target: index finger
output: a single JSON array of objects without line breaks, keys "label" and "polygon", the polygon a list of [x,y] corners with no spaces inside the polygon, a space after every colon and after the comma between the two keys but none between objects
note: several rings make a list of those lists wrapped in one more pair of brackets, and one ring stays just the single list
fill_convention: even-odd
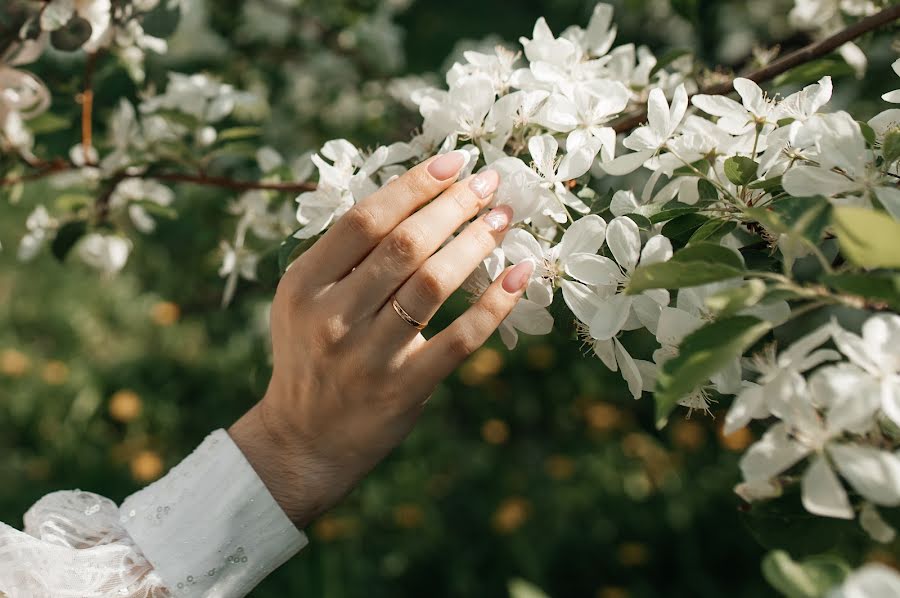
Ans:
[{"label": "index finger", "polygon": [[317,243],[307,251],[307,259],[316,266],[316,273],[305,277],[307,284],[328,284],[340,280],[354,268],[400,223],[419,208],[434,198],[454,183],[468,158],[468,153],[457,150],[422,162],[355,205],[335,223]]}]

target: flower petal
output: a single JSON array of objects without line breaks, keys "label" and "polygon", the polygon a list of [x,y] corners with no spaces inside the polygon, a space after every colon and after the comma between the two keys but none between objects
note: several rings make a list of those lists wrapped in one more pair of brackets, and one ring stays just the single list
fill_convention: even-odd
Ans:
[{"label": "flower petal", "polygon": [[641,249],[641,241],[639,228],[635,222],[629,218],[624,216],[613,219],[607,227],[606,241],[617,263],[630,273],[637,265]]},{"label": "flower petal", "polygon": [[544,256],[544,252],[537,240],[531,234],[524,230],[516,228],[508,232],[503,242],[502,247],[507,259],[513,264],[517,264],[528,259],[535,260],[539,262],[543,260]]},{"label": "flower petal", "polygon": [[822,168],[811,166],[795,166],[784,175],[783,182],[784,189],[789,193],[795,196],[802,197],[821,195],[828,197],[858,189],[860,185],[840,174]]},{"label": "flower petal", "polygon": [[571,256],[566,262],[565,272],[579,281],[587,284],[605,286],[618,284],[622,274],[617,264],[610,259],[603,256],[582,253]]},{"label": "flower petal", "polygon": [[581,322],[590,323],[597,311],[600,302],[596,293],[583,284],[566,280],[562,280],[561,286],[564,300],[572,312]]},{"label": "flower petal", "polygon": [[643,383],[641,374],[634,360],[626,350],[618,339],[614,338],[613,340],[617,358],[621,372],[634,399],[639,399],[643,391]]},{"label": "flower petal", "polygon": [[673,256],[673,248],[670,240],[666,237],[662,235],[657,235],[649,238],[641,252],[640,265],[647,265],[667,261]]},{"label": "flower petal", "polygon": [[646,150],[622,155],[611,161],[601,163],[600,166],[606,173],[612,176],[623,176],[631,173],[639,168],[656,153],[654,149]]},{"label": "flower petal", "polygon": [[811,513],[825,517],[829,517],[845,519],[853,519],[854,513],[846,493],[840,482],[824,457],[818,455],[804,474],[802,480],[802,505]]},{"label": "flower petal", "polygon": [[864,497],[875,504],[885,506],[900,506],[900,458],[889,452],[866,446],[850,444],[834,444],[829,446],[828,450],[842,476]]},{"label": "flower petal", "polygon": [[613,337],[621,331],[630,314],[633,297],[623,294],[618,294],[600,302],[590,323],[590,333],[593,338],[600,340],[607,340]]},{"label": "flower petal", "polygon": [[576,254],[596,254],[605,240],[607,225],[604,219],[596,215],[587,215],[577,220],[565,231],[559,244],[558,255],[561,262],[565,263],[567,257]]},{"label": "flower petal", "polygon": [[614,372],[618,371],[618,366],[615,354],[615,349],[614,342],[611,340],[599,341],[595,341],[593,344],[593,348],[595,353],[598,357],[610,371]]},{"label": "flower petal", "polygon": [[753,444],[741,458],[740,467],[745,480],[749,482],[760,481],[767,481],[796,464],[810,453],[809,449],[794,440],[787,425],[783,423],[778,423],[771,427],[760,440]]},{"label": "flower petal", "polygon": [[735,398],[726,416],[723,434],[727,436],[744,427],[753,419],[765,417],[769,414],[765,408],[764,387],[757,384],[749,383]]}]

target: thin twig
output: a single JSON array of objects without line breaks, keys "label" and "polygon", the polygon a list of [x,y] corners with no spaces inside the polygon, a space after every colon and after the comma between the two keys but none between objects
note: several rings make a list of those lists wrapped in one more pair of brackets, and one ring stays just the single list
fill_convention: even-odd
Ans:
[{"label": "thin twig", "polygon": [[225,188],[238,191],[259,190],[266,190],[282,192],[292,192],[296,193],[316,190],[315,183],[280,182],[245,181],[221,177],[204,175],[200,174],[196,175],[180,173],[156,173],[152,174],[129,176],[125,178],[142,178],[168,182],[177,182],[194,184],[198,185]]},{"label": "thin twig", "polygon": [[[297,193],[315,190],[317,186],[313,183],[247,181],[218,176],[211,176],[202,174],[170,173],[161,173],[135,174],[119,174],[114,177],[119,181],[130,178],[149,179],[167,182],[187,183],[196,185],[231,189],[237,191],[262,190],[291,193]],[[38,171],[21,176],[4,179],[0,179],[0,187],[4,187],[38,180],[57,173],[78,170],[78,166],[63,160],[57,160],[41,167]]]},{"label": "thin twig", "polygon": [[99,54],[99,52],[89,53],[86,61],[83,91],[77,96],[77,102],[81,104],[82,108],[82,120],[81,124],[82,132],[82,152],[86,163],[91,165],[90,152],[92,145],[92,135],[93,101],[94,97],[93,86],[93,76]]},{"label": "thin twig", "polygon": [[[867,33],[892,23],[900,18],[900,4],[885,9],[874,15],[864,18],[834,35],[793,52],[760,69],[743,76],[757,83],[768,81],[797,66],[827,55],[847,43]],[[619,120],[612,125],[617,133],[628,132],[646,122],[648,109],[644,106]],[[734,77],[728,80],[701,90],[699,94],[710,95],[726,95],[733,92]]]}]

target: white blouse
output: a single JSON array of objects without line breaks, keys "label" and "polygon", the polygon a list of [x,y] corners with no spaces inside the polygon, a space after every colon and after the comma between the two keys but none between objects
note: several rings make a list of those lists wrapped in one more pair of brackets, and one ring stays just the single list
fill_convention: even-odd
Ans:
[{"label": "white blouse", "polygon": [[11,598],[188,597],[228,598],[246,596],[261,580],[307,545],[307,537],[292,524],[224,429],[209,435],[196,450],[161,479],[127,498],[119,508],[107,498],[77,490],[51,493],[40,500],[24,515],[24,533],[0,522],[0,595]]}]

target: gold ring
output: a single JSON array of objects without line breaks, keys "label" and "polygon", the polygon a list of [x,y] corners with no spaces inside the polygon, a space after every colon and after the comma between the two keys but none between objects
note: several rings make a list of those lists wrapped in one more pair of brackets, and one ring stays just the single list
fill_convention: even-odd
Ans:
[{"label": "gold ring", "polygon": [[427,325],[427,323],[421,323],[414,318],[400,305],[395,296],[392,299],[392,306],[395,312],[407,323],[420,331],[424,329]]}]

